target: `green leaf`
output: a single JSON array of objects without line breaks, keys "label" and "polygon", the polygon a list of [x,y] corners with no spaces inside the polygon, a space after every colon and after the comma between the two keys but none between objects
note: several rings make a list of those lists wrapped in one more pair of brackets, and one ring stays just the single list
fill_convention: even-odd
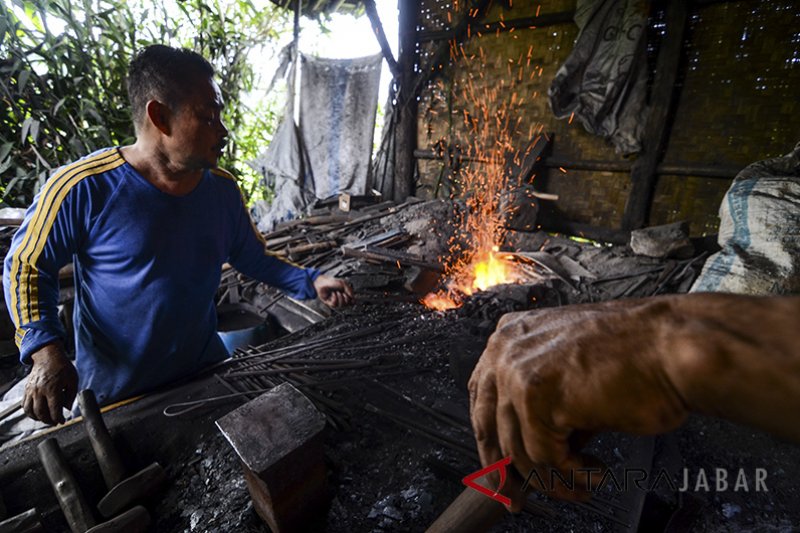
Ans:
[{"label": "green leaf", "polygon": [[36,6],[33,2],[24,2],[24,10],[25,14],[30,21],[39,32],[44,32],[44,27]]},{"label": "green leaf", "polygon": [[39,131],[40,121],[36,120],[32,120],[30,126],[30,135],[32,138],[32,143],[36,143],[36,142],[38,138]]},{"label": "green leaf", "polygon": [[30,126],[32,121],[32,117],[27,117],[23,122],[22,126],[21,137],[21,143],[24,145],[27,137]]},{"label": "green leaf", "polygon": [[57,114],[59,110],[66,101],[68,97],[62,97],[56,104],[53,108],[52,114],[55,115]]},{"label": "green leaf", "polygon": [[6,192],[4,196],[4,198],[11,192],[12,192],[14,188],[19,181],[21,177],[13,177],[8,183],[5,188],[6,188]]},{"label": "green leaf", "polygon": [[18,85],[17,89],[20,94],[23,93],[26,85],[30,76],[31,72],[30,70],[22,70],[19,74],[17,81]]},{"label": "green leaf", "polygon": [[13,143],[11,142],[7,142],[0,146],[0,162],[2,162],[8,155],[13,147]]}]

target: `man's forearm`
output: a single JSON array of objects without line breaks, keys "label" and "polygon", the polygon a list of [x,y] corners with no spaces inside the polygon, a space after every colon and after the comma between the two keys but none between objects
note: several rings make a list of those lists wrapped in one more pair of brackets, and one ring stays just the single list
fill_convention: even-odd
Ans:
[{"label": "man's forearm", "polygon": [[773,297],[765,298],[715,294],[697,294],[674,299],[675,316],[679,323],[674,341],[674,350],[664,351],[664,367],[690,410],[729,419],[766,430],[789,439],[800,442],[800,342],[797,337],[800,312],[800,297]]}]

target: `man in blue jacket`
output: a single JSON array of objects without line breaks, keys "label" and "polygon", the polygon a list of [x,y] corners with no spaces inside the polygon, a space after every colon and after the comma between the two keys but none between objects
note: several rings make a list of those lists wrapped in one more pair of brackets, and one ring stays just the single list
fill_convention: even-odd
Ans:
[{"label": "man in blue jacket", "polygon": [[[101,150],[56,170],[32,203],[4,261],[5,298],[15,325],[22,362],[33,366],[23,397],[23,409],[29,417],[51,424],[63,422],[62,408],[70,406],[78,389],[93,388],[101,404],[138,394],[192,373],[228,356],[216,330],[214,297],[225,261],[242,273],[277,287],[295,298],[318,298],[335,307],[352,302],[352,288],[345,282],[286,262],[266,251],[264,239],[252,224],[233,176],[216,167],[229,134],[221,119],[223,104],[211,64],[194,52],[157,45],[144,49],[130,64],[128,86],[137,138],[134,145]],[[58,270],[70,261],[75,264],[76,308],[74,317],[77,372],[63,349],[64,332],[57,317]]]}]

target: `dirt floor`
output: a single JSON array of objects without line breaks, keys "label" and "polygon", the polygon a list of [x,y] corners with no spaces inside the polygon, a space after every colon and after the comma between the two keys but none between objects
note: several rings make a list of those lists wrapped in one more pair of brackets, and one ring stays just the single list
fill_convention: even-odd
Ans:
[{"label": "dirt floor", "polygon": [[[327,431],[326,458],[332,499],[325,530],[332,532],[371,531],[413,531],[425,529],[464,488],[459,479],[480,467],[467,453],[433,441],[430,437],[375,413],[369,406],[400,415],[471,449],[475,449],[467,424],[467,392],[457,384],[451,370],[452,354],[457,353],[466,359],[478,357],[490,330],[483,320],[452,313],[431,312],[407,303],[374,310],[355,308],[315,327],[319,332],[338,327],[353,331],[373,325],[381,317],[392,316],[396,325],[381,336],[387,340],[421,332],[428,340],[386,350],[394,357],[401,356],[403,369],[420,373],[381,379],[382,384],[416,402],[464,423],[459,431],[456,424],[445,424],[380,386],[359,380],[337,391],[336,398],[342,401],[350,427]],[[644,503],[644,531],[664,530],[667,517],[681,504],[697,513],[682,512],[692,525],[683,531],[794,531],[800,524],[800,510],[793,481],[800,472],[800,448],[720,420],[696,417],[668,439],[656,439],[653,473],[675,466],[675,450],[680,469],[674,483],[682,485],[684,467],[688,470],[692,489],[701,470],[708,475],[711,490],[677,494],[662,487]],[[157,531],[267,531],[254,512],[234,453],[220,435],[212,431],[193,449],[185,450],[171,471],[173,485],[153,513],[158,517]],[[625,531],[629,513],[617,510],[615,521],[584,507],[554,501],[538,495],[530,498],[538,504],[538,514],[509,515],[494,531]],[[593,441],[588,450],[616,470],[641,466],[631,461],[643,439],[620,434],[606,434]],[[716,468],[727,470],[731,481],[729,490],[714,491]],[[733,491],[733,479],[742,468],[749,482],[749,492]],[[754,492],[756,468],[765,469],[768,492]],[[603,497],[624,507],[628,495],[608,488]],[[346,358],[348,350],[343,345],[337,356]]]},{"label": "dirt floor", "polygon": [[[676,261],[633,256],[625,247],[604,247],[541,234],[514,234],[514,250],[531,252],[536,279],[526,284],[501,286],[465,299],[461,308],[440,313],[416,304],[377,299],[333,313],[329,318],[240,355],[290,353],[290,357],[255,369],[287,371],[270,379],[270,384],[287,380],[302,388],[326,416],[325,457],[329,472],[330,503],[323,530],[332,532],[424,530],[465,487],[460,479],[480,468],[469,423],[466,381],[500,315],[516,310],[686,291],[699,270],[704,255]],[[679,488],[685,468],[691,481],[689,491],[679,492],[664,482],[649,493],[606,486],[595,501],[585,505],[558,502],[538,494],[531,495],[529,512],[506,517],[493,531],[609,532],[638,530],[643,531],[794,531],[800,529],[800,508],[795,480],[800,478],[800,447],[731,423],[694,416],[683,428],[668,436],[646,438],[607,433],[594,439],[586,450],[599,458],[623,479],[626,471],[648,470],[651,477],[665,471]],[[156,460],[166,466],[169,482],[162,493],[145,502],[154,517],[153,532],[268,532],[253,508],[236,455],[212,422],[245,401],[238,399],[172,418],[162,415],[165,405],[227,393],[226,387],[248,391],[262,386],[266,377],[231,378],[243,363],[237,359],[194,384],[189,392],[179,388],[115,410],[105,416],[133,470]],[[0,450],[0,491],[11,514],[36,506],[48,531],[65,531],[66,525],[36,457],[37,439]],[[102,479],[79,423],[51,433],[59,440],[90,502],[102,497]],[[364,264],[342,270],[360,283],[360,290],[383,294],[397,276],[388,267]],[[337,360],[353,368],[314,373],[295,369]],[[432,229],[413,214],[403,213],[421,234]],[[716,491],[717,468],[728,475],[728,489]],[[767,491],[755,491],[756,469],[763,469]],[[742,468],[749,488],[734,490],[734,480]],[[439,252],[422,244],[415,251],[429,259]],[[697,479],[708,477],[708,490]],[[360,368],[353,361],[369,362]]]},{"label": "dirt floor", "polygon": [[[463,311],[431,312],[414,303],[356,307],[312,327],[301,337],[303,342],[389,323],[389,327],[368,344],[388,343],[386,348],[369,353],[371,357],[389,356],[391,363],[410,373],[378,378],[386,387],[407,397],[411,402],[366,379],[354,380],[331,393],[347,427],[326,430],[326,450],[331,500],[325,530],[331,532],[374,531],[414,531],[424,529],[464,488],[459,479],[480,468],[468,451],[475,448],[466,422],[467,398],[452,369],[455,353],[464,361],[478,357],[492,328],[485,317],[466,316]],[[141,466],[156,459],[166,465],[170,481],[164,493],[148,504],[155,520],[153,531],[169,532],[268,532],[254,511],[234,452],[213,425],[213,421],[237,404],[219,405],[212,410],[167,420],[160,414],[164,401],[153,407],[140,407],[138,418],[128,417],[115,430]],[[751,491],[701,491],[684,494],[700,501],[700,514],[693,519],[690,531],[794,531],[800,524],[800,513],[794,481],[800,474],[800,448],[724,421],[697,417],[675,434],[682,469],[685,464],[693,481],[704,468],[712,486],[715,467],[734,472],[742,467],[750,480]],[[10,513],[37,499],[51,531],[63,530],[63,522],[35,461],[33,444],[4,453],[0,479]],[[494,531],[618,531],[621,524],[587,509],[533,495],[541,514],[509,516]],[[99,498],[100,477],[79,428],[73,428],[74,446],[61,437],[89,498]],[[614,469],[628,465],[640,439],[610,433],[595,440],[588,449]],[[430,436],[409,428],[373,411],[397,414],[461,445],[466,451],[431,440]],[[644,507],[662,527],[642,529],[648,531],[663,530],[665,512],[675,508],[674,494],[655,499]],[[367,341],[359,340],[309,357],[331,359],[352,357]],[[753,492],[754,469],[766,469],[768,492]],[[414,407],[414,403],[432,408],[457,422],[445,423]],[[273,342],[270,349],[298,342],[298,335]],[[606,499],[622,503],[627,495],[609,490]],[[381,366],[369,374],[397,372],[397,368]],[[391,346],[392,340],[417,339]],[[619,511],[616,516],[626,521],[626,513]],[[201,395],[215,395],[220,391],[204,391]],[[38,487],[37,494],[22,494]]]}]

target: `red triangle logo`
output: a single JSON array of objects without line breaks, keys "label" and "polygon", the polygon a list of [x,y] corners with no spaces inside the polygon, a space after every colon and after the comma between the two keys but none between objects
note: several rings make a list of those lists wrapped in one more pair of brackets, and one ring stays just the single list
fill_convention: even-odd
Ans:
[{"label": "red triangle logo", "polygon": [[[503,487],[506,480],[506,466],[511,463],[511,457],[509,456],[463,478],[462,483],[468,487],[472,488],[489,497],[499,502],[508,507],[511,503],[511,499],[498,493]],[[496,492],[476,483],[475,480],[495,470],[499,470],[500,482]]]}]

